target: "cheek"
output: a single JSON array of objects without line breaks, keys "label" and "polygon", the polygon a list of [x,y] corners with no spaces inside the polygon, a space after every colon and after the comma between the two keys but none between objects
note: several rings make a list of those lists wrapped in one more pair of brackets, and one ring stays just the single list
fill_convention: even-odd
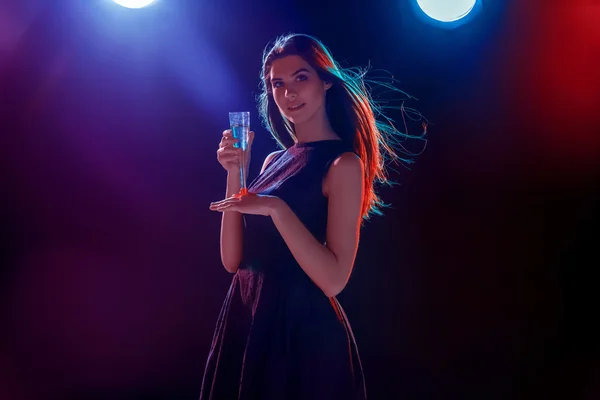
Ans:
[{"label": "cheek", "polygon": [[325,93],[322,87],[318,85],[313,85],[309,88],[307,88],[307,94],[314,103],[320,103],[324,102],[325,98]]},{"label": "cheek", "polygon": [[282,94],[280,90],[276,90],[274,89],[272,93],[273,98],[277,106],[280,108],[283,103],[284,97]]}]

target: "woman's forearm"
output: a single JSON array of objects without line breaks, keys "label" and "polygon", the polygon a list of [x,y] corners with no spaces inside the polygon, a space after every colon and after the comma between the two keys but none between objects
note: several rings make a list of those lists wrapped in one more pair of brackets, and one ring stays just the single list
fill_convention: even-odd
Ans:
[{"label": "woman's forearm", "polygon": [[[222,213],[220,241],[221,260],[224,267],[228,272],[235,273],[238,268],[242,258],[243,238],[243,225],[242,214],[238,212],[233,211]],[[228,174],[227,178],[226,195],[226,199],[239,192],[241,187],[240,183],[239,174]]]}]

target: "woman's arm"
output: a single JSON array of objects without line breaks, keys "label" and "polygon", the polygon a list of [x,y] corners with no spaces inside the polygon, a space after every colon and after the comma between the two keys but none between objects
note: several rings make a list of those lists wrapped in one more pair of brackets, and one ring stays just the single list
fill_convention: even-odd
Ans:
[{"label": "woman's arm", "polygon": [[[224,267],[229,273],[235,273],[238,269],[242,258],[243,240],[243,226],[242,213],[235,211],[231,211],[222,214],[220,241],[221,260]],[[226,195],[227,199],[239,192],[240,188],[239,174],[228,174],[227,178]],[[264,172],[265,168],[279,151],[277,151],[268,155],[265,159],[260,173]]]},{"label": "woman's arm", "polygon": [[364,169],[362,161],[353,153],[344,153],[332,163],[324,183],[324,191],[328,198],[327,242],[325,246],[318,242],[311,233],[283,200],[276,198],[271,208],[270,216],[299,265],[313,281],[329,297],[335,296],[343,290],[351,273],[358,247],[360,228],[363,188],[363,179]]},{"label": "woman's arm", "polygon": [[[242,256],[242,246],[243,242],[242,229],[242,214],[237,212],[222,213],[220,240],[220,244],[221,260],[224,267],[229,273],[235,273],[239,266]],[[227,174],[226,197],[230,197],[239,192],[241,187],[240,183],[239,174]]]}]

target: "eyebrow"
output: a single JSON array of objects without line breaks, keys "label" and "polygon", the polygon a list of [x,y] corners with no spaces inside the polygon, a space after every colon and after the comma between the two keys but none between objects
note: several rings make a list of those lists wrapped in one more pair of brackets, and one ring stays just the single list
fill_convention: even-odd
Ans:
[{"label": "eyebrow", "polygon": [[[300,73],[301,72],[305,72],[309,73],[311,72],[307,69],[305,68],[300,68],[292,74],[291,75],[292,77]],[[280,81],[283,79],[275,77],[270,79],[272,80],[270,81]]]}]

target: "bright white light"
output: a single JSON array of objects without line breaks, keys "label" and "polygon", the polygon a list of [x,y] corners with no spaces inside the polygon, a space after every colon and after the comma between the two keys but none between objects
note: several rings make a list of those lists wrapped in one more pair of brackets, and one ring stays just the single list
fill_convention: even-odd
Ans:
[{"label": "bright white light", "polygon": [[466,16],[473,8],[477,0],[416,0],[419,6],[425,14],[434,19],[443,22],[451,22],[456,21]]},{"label": "bright white light", "polygon": [[116,3],[124,7],[129,8],[142,8],[147,6],[154,2],[156,0],[112,0]]}]

